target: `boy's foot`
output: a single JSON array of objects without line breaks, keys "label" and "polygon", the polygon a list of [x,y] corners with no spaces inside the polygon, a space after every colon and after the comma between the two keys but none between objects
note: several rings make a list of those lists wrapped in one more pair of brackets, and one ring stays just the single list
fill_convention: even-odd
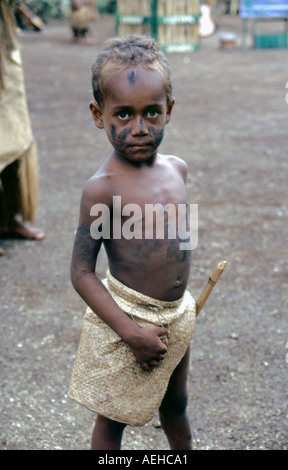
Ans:
[{"label": "boy's foot", "polygon": [[0,246],[0,256],[1,256],[5,254],[5,252]]},{"label": "boy's foot", "polygon": [[9,231],[5,232],[1,232],[1,238],[21,238],[37,240],[41,240],[45,238],[45,234],[44,233],[41,229],[30,226],[30,224],[26,223],[15,222],[13,226]]}]

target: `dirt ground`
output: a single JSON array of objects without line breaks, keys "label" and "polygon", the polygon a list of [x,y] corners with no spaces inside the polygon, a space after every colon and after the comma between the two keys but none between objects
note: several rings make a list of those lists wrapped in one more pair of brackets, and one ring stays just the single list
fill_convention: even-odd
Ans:
[{"label": "dirt ground", "polygon": [[[199,204],[199,241],[193,257],[189,290],[197,297],[206,282],[207,277],[219,260],[228,260],[228,267],[198,319],[195,335],[191,343],[191,365],[189,379],[189,410],[195,450],[288,449],[287,378],[288,368],[287,293],[288,279],[287,256],[287,172],[288,168],[287,149],[287,49],[252,49],[250,41],[245,52],[238,45],[230,51],[220,49],[218,34],[222,31],[235,32],[240,40],[241,23],[239,17],[225,16],[218,19],[217,34],[203,40],[199,52],[170,54],[176,105],[160,151],[180,155],[189,165],[188,189],[190,202]],[[90,90],[90,67],[96,53],[105,38],[114,35],[114,17],[103,14],[94,29],[99,41],[94,47],[72,44],[68,21],[50,21],[42,33],[25,32],[20,35],[29,106],[35,138],[38,146],[41,177],[41,191],[36,225],[45,228],[46,239],[41,242],[10,240],[0,241],[7,254],[0,258],[1,274],[0,300],[1,310],[1,403],[0,450],[89,450],[94,414],[69,400],[67,393],[71,370],[79,338],[84,305],[70,284],[69,266],[74,234],[78,218],[79,201],[84,182],[98,167],[110,150],[105,134],[94,127],[88,106],[92,96]],[[126,429],[123,442],[123,450],[166,450],[168,446],[163,430],[156,427],[157,417],[144,427]],[[106,268],[105,255],[101,254],[98,272],[104,276]]]}]

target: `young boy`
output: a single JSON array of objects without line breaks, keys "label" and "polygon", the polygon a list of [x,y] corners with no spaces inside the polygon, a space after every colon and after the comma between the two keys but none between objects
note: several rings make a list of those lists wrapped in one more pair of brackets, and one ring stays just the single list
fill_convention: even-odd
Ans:
[{"label": "young boy", "polygon": [[[126,425],[142,425],[151,420],[158,409],[162,425],[172,449],[187,450],[193,447],[186,409],[187,403],[186,381],[189,364],[189,347],[195,324],[195,301],[186,290],[190,266],[190,251],[180,243],[187,235],[187,218],[182,209],[187,206],[185,186],[187,167],[182,160],[174,156],[165,156],[158,153],[158,148],[163,138],[165,125],[169,123],[175,100],[172,94],[170,71],[166,58],[153,39],[139,36],[115,38],[108,41],[98,56],[92,70],[92,82],[95,101],[89,105],[97,129],[104,129],[114,150],[93,177],[88,180],[82,195],[79,221],[71,264],[71,277],[74,288],[89,306],[84,318],[80,342],[73,370],[69,392],[70,397],[98,414],[92,436],[92,450],[116,450],[121,448],[122,433]],[[97,257],[103,242],[107,254],[109,267],[106,280],[100,281],[95,272]],[[162,231],[158,220],[163,222]]]}]

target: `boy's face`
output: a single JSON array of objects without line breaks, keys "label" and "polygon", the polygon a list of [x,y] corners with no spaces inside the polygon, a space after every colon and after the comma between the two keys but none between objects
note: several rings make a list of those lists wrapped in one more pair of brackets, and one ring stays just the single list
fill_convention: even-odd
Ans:
[{"label": "boy's face", "polygon": [[96,102],[92,102],[90,106],[94,121],[98,128],[105,128],[109,139],[117,154],[132,163],[139,163],[144,162],[156,156],[157,150],[163,138],[165,125],[170,121],[171,112],[174,104],[174,98],[167,104],[166,88],[164,83],[164,79],[158,72],[146,70],[141,67],[134,67],[121,71],[107,71],[104,78],[105,97],[102,111]]}]

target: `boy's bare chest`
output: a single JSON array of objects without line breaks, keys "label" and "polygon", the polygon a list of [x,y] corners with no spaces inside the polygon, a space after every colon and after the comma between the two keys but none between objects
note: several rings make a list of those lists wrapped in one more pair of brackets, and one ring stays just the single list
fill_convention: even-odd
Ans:
[{"label": "boy's bare chest", "polygon": [[148,204],[160,204],[164,205],[169,204],[177,204],[186,203],[186,191],[183,179],[177,175],[165,174],[158,172],[157,174],[140,176],[132,173],[115,180],[113,186],[113,196],[121,197],[121,205],[136,204],[143,208]]}]

